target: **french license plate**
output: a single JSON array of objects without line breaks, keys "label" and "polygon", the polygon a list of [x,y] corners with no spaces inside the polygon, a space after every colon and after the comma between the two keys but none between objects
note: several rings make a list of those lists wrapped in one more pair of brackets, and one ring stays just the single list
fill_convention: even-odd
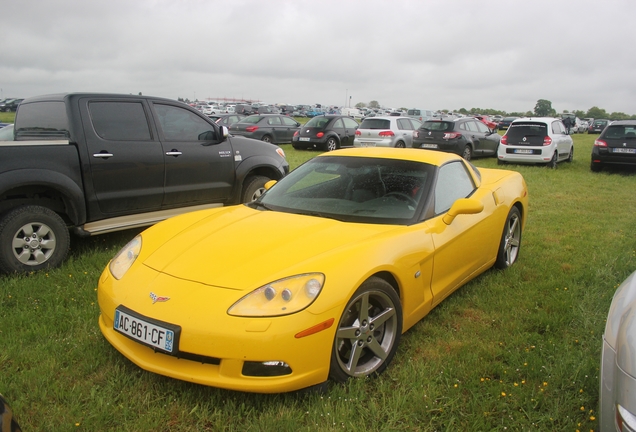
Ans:
[{"label": "french license plate", "polygon": [[310,138],[308,137],[301,137],[300,136],[299,141],[310,141]]},{"label": "french license plate", "polygon": [[125,311],[121,309],[128,309],[121,306],[115,310],[115,316],[113,325],[115,330],[131,338],[151,347],[170,353],[176,348],[175,343],[175,331],[164,326],[158,325],[136,315],[131,314],[129,310]]},{"label": "french license plate", "polygon": [[422,143],[421,148],[425,148],[436,149],[438,148],[438,145],[436,144],[423,144]]},{"label": "french license plate", "polygon": [[632,148],[613,148],[613,153],[625,153],[636,154],[636,149]]},{"label": "french license plate", "polygon": [[514,152],[516,154],[532,154],[533,152],[533,150],[529,149],[515,149]]},{"label": "french license plate", "polygon": [[373,142],[360,142],[360,145],[363,147],[375,147],[375,143]]}]

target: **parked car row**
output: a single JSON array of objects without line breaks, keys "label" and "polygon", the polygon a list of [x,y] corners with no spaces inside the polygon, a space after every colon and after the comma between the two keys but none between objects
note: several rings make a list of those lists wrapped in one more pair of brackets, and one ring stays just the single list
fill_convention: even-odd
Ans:
[{"label": "parked car row", "polygon": [[16,111],[18,106],[24,99],[9,98],[0,101],[0,112],[14,112]]}]

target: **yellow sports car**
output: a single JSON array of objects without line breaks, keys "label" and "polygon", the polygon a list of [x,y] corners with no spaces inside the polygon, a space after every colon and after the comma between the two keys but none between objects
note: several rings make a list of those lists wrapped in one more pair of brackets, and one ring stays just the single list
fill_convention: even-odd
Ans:
[{"label": "yellow sports car", "polygon": [[394,356],[402,333],[414,325],[454,290],[491,267],[506,268],[517,260],[529,200],[525,181],[518,172],[478,168],[456,155],[417,149],[357,148],[324,153],[305,163],[270,188],[253,203],[190,213],[161,222],[138,235],[115,256],[99,279],[100,331],[118,351],[145,370],[187,381],[234,390],[265,393],[291,391],[323,383],[329,379],[340,382],[383,372]]}]

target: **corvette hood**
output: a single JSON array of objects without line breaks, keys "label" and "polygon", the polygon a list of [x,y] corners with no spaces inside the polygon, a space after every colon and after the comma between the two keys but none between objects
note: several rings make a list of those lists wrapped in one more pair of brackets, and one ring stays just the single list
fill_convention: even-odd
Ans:
[{"label": "corvette hood", "polygon": [[331,262],[329,257],[324,257],[324,262],[309,262],[317,257],[347,245],[360,243],[374,236],[400,228],[393,225],[382,225],[346,223],[330,219],[270,211],[258,211],[245,206],[234,206],[207,213],[206,217],[185,228],[157,248],[144,261],[145,265],[155,270],[178,278],[214,286],[240,290],[251,289],[284,277],[306,272],[324,272]]}]

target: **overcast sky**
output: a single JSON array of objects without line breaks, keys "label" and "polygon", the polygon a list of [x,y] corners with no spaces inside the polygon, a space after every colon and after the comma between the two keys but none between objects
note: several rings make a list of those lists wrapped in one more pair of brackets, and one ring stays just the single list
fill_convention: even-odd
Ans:
[{"label": "overcast sky", "polygon": [[2,2],[3,42],[0,46],[0,97],[26,97],[51,93],[85,91],[144,94],[172,98],[247,98],[271,103],[344,105],[375,100],[387,107],[415,107],[431,109],[490,108],[511,112],[533,110],[538,99],[548,99],[557,111],[587,110],[594,106],[613,112],[636,113],[636,0],[535,0],[531,1],[503,0],[259,0],[22,0]]}]

